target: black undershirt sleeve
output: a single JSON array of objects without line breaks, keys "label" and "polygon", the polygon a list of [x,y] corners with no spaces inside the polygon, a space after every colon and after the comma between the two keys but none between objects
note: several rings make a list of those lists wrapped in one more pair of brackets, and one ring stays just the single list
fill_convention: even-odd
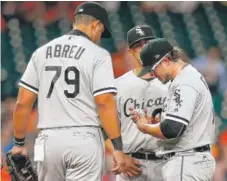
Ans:
[{"label": "black undershirt sleeve", "polygon": [[174,121],[170,119],[166,119],[160,123],[160,128],[163,135],[168,139],[172,139],[180,137],[182,135],[186,128],[186,125],[180,122]]}]

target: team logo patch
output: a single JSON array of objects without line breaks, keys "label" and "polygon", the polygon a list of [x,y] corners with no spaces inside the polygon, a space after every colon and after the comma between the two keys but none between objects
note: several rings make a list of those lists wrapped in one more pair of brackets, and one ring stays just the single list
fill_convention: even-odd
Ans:
[{"label": "team logo patch", "polygon": [[139,34],[140,36],[144,36],[145,34],[143,30],[142,31],[141,27],[137,27],[136,30],[136,34]]},{"label": "team logo patch", "polygon": [[[182,104],[180,104],[184,101],[182,99],[181,101],[180,89],[176,89],[174,92],[174,97],[173,101],[175,101],[176,105],[178,108],[182,106]],[[176,112],[179,110],[175,110]]]}]

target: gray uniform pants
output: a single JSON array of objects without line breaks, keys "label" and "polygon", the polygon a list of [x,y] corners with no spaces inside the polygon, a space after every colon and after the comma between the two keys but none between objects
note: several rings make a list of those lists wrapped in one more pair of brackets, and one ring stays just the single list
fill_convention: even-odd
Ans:
[{"label": "gray uniform pants", "polygon": [[127,181],[131,180],[136,181],[157,181],[162,180],[162,176],[160,171],[158,171],[156,170],[162,168],[164,164],[163,161],[164,160],[159,160],[155,161],[149,160],[137,159],[143,164],[141,165],[142,171],[141,175],[140,175],[136,177],[126,177],[122,174],[116,176],[116,181]]},{"label": "gray uniform pants", "polygon": [[211,153],[209,152],[186,152],[182,153],[179,153],[174,156],[173,157],[168,159],[162,168],[158,168],[162,171],[163,181],[213,181],[216,165],[215,161]]},{"label": "gray uniform pants", "polygon": [[[100,128],[84,127],[70,127],[72,128],[56,129],[52,129],[41,131],[36,141],[35,146],[35,161],[37,161],[37,168],[39,179],[39,181],[101,181],[102,179],[104,163],[104,141],[101,132]],[[40,154],[43,150],[43,156],[40,156]],[[39,145],[43,145],[43,147]]]},{"label": "gray uniform pants", "polygon": [[128,178],[121,174],[121,175],[117,176],[117,181],[127,181],[131,180],[136,181],[213,181],[216,165],[215,161],[213,157],[210,152],[185,152],[183,153],[178,153],[174,156],[168,159],[159,161],[152,161],[140,160],[142,163],[142,168],[143,172],[140,176],[132,178]]}]

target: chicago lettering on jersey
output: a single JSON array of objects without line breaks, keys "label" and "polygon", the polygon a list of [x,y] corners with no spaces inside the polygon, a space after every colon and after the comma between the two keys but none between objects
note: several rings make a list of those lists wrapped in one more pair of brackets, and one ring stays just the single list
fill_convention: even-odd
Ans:
[{"label": "chicago lettering on jersey", "polygon": [[124,104],[123,110],[124,108],[124,115],[127,117],[131,116],[130,115],[129,108],[132,107],[135,109],[142,109],[149,108],[154,106],[158,106],[161,107],[164,103],[166,101],[166,97],[159,97],[155,99],[148,99],[146,102],[143,98],[142,102],[138,102],[137,100],[132,98],[128,98],[124,103],[123,106]]},{"label": "chicago lettering on jersey", "polygon": [[84,52],[85,50],[86,49],[80,46],[74,45],[70,45],[64,44],[66,45],[61,44],[57,44],[54,46],[48,46],[47,48],[46,55],[46,59],[51,58],[69,58],[80,59],[80,58]]}]

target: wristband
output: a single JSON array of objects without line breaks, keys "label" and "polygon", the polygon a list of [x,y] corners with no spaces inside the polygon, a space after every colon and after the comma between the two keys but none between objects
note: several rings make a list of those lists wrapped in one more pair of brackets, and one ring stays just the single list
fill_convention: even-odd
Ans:
[{"label": "wristband", "polygon": [[123,151],[123,145],[121,136],[117,137],[119,138],[111,139],[111,141],[115,150],[122,151]]},{"label": "wristband", "polygon": [[14,141],[15,146],[21,146],[21,147],[25,145],[25,138],[18,138],[14,137],[13,141]]}]

